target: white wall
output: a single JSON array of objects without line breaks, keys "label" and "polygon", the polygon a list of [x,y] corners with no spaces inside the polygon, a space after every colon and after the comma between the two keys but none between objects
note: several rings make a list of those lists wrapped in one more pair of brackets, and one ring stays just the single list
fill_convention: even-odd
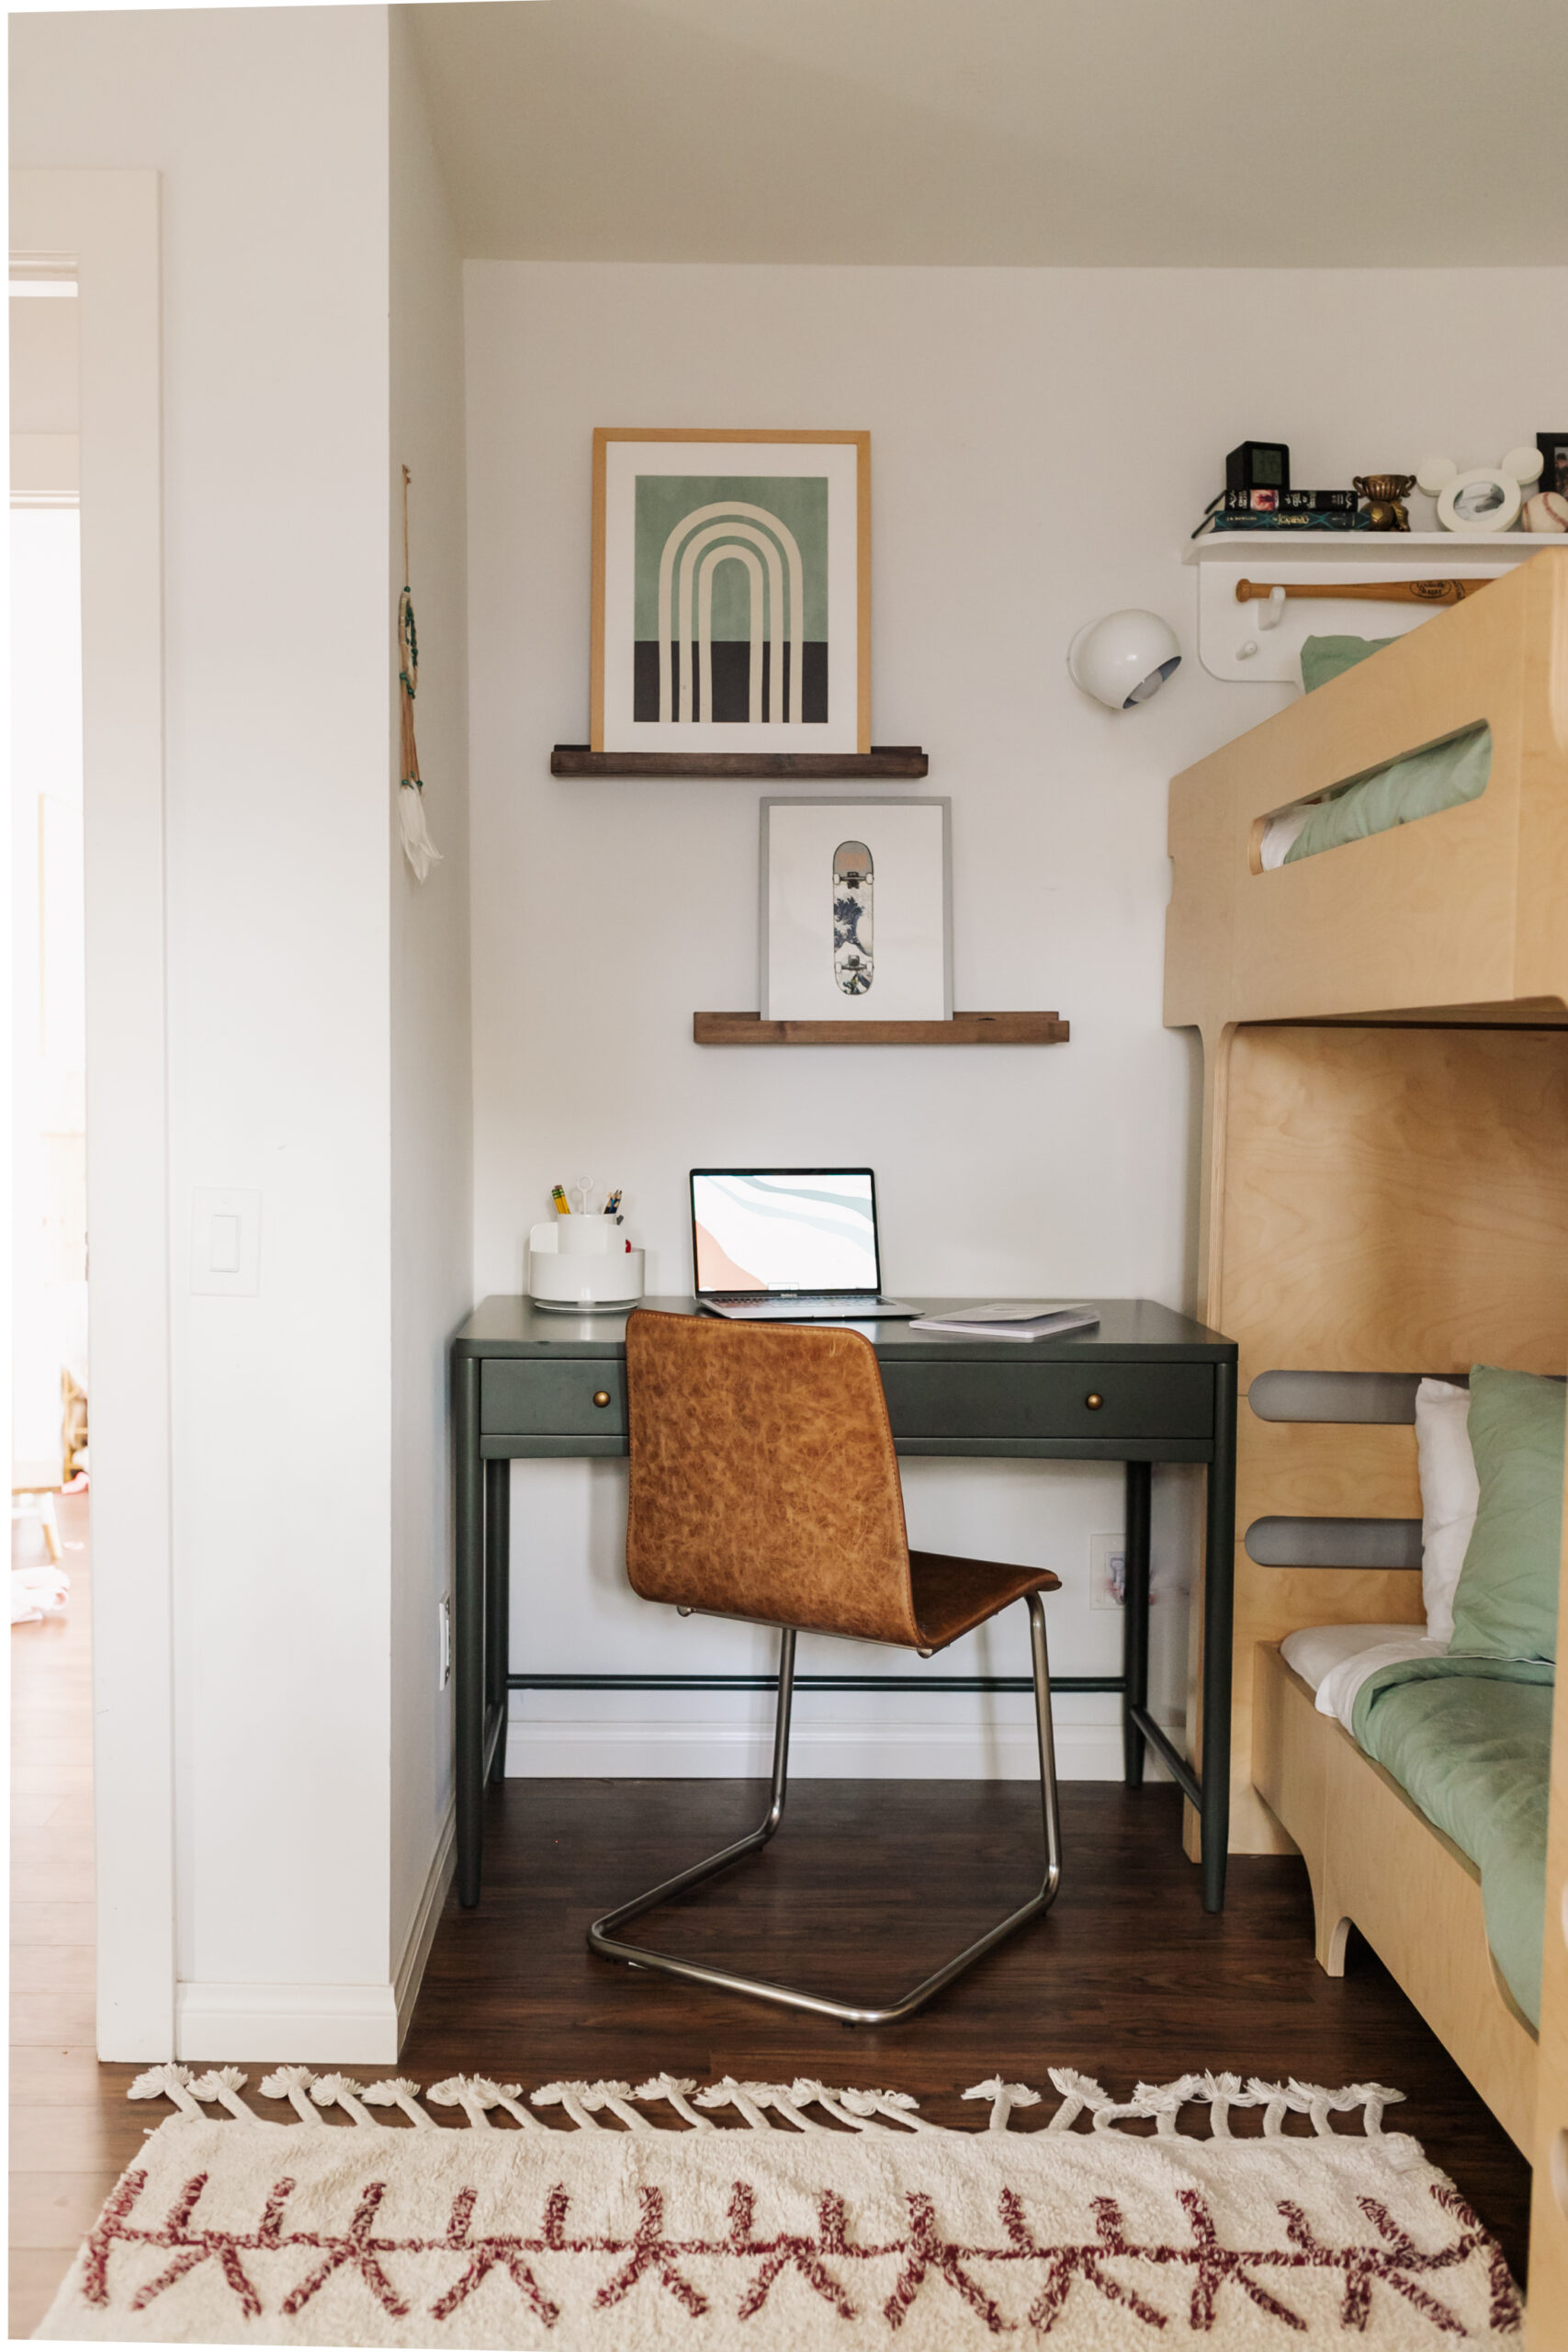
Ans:
[{"label": "white wall", "polygon": [[452,1797],[451,1688],[438,1685],[438,1600],[447,1592],[451,1550],[446,1340],[471,1306],[472,1145],[467,775],[467,643],[461,261],[405,23],[393,17],[390,51],[392,600],[402,584],[401,466],[411,469],[411,572],[422,657],[415,712],[428,822],[442,858],[420,885],[399,847],[390,796],[392,1229],[391,1963],[406,2009],[434,1924],[449,1860]]},{"label": "white wall", "polygon": [[[1160,1026],[1167,778],[1280,705],[1289,689],[1219,684],[1191,659],[1194,591],[1179,560],[1238,439],[1285,437],[1299,483],[1331,485],[1438,450],[1483,464],[1536,432],[1560,393],[1563,273],[950,270],[474,263],[468,266],[473,757],[477,1292],[520,1288],[523,1231],[577,1170],[624,1185],[657,1291],[689,1287],[683,1182],[690,1164],[869,1160],[877,1170],[889,1284],[924,1294],[1141,1293],[1181,1306],[1190,1296],[1195,1048]],[[954,1001],[967,1008],[1059,1007],[1073,1041],[1051,1050],[717,1051],[691,1043],[692,1011],[755,1003],[758,784],[552,782],[550,743],[587,739],[590,430],[598,424],[870,427],[874,447],[874,741],[927,746],[931,791],[953,797]],[[514,1666],[538,1670],[752,1670],[768,1662],[764,1636],[646,1610],[623,1586],[621,1467],[549,1463],[514,1471]],[[906,1464],[916,1543],[1052,1566],[1068,1584],[1049,1611],[1058,1670],[1114,1669],[1121,1621],[1087,1606],[1088,1536],[1122,1524],[1119,1477],[1086,1466]],[[511,1738],[513,1771],[729,1770],[759,1756],[750,1703],[621,1695],[530,1701]],[[1019,1707],[889,1701],[807,1704],[802,1770],[1029,1770],[1026,1739],[980,1735]],[[1080,621],[1129,604],[1167,614],[1190,657],[1155,704],[1114,716],[1076,694],[1063,659]],[[1179,1713],[1196,1480],[1156,1477],[1156,1704]],[[1065,1770],[1117,1771],[1110,1701],[1063,1701]],[[976,1638],[950,1667],[1023,1672],[1022,1623]],[[815,1643],[803,1667],[859,1671],[863,1654]]]},{"label": "white wall", "polygon": [[[183,2053],[389,2057],[395,2042],[389,1937],[392,1427],[388,599],[388,32],[384,10],[350,9],[25,17],[13,21],[14,162],[157,168],[163,175],[166,764],[179,2018]],[[204,1184],[256,1188],[262,1195],[259,1295],[191,1295],[191,1191]]]}]

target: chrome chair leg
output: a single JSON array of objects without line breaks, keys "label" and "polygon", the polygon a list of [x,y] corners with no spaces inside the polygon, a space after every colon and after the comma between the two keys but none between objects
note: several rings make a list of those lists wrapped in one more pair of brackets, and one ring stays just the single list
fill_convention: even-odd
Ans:
[{"label": "chrome chair leg", "polygon": [[849,2025],[877,2027],[901,2022],[923,2007],[935,1995],[1007,1938],[1050,1907],[1059,1890],[1061,1869],[1059,1804],[1055,1758],[1045,1622],[1041,1595],[1025,1595],[1029,1613],[1045,1865],[1040,1888],[1029,1900],[915,1986],[898,2001],[881,2007],[858,2006],[624,1941],[618,1932],[625,1926],[768,1843],[781,1824],[785,1799],[795,1643],[793,1630],[782,1634],[770,1807],[758,1829],[595,1921],[588,1931],[589,1945],[602,1956]]}]

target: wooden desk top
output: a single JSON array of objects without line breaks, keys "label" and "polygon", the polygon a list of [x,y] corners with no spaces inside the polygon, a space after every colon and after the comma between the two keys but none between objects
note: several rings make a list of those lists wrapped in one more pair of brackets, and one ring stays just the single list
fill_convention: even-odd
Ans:
[{"label": "wooden desk top", "polygon": [[[1109,1361],[1134,1356],[1150,1363],[1214,1363],[1235,1359],[1236,1344],[1206,1326],[1152,1301],[1138,1299],[1095,1300],[1100,1318],[1098,1328],[1024,1342],[911,1332],[906,1321],[857,1320],[883,1361],[1083,1362]],[[488,1358],[615,1358],[625,1356],[625,1312],[584,1315],[536,1308],[526,1297],[494,1294],[484,1300],[458,1330],[453,1345],[457,1355]],[[982,1303],[974,1298],[922,1299],[902,1294],[925,1315],[953,1312]],[[648,1310],[689,1315],[701,1311],[691,1297],[649,1297],[641,1303]]]}]

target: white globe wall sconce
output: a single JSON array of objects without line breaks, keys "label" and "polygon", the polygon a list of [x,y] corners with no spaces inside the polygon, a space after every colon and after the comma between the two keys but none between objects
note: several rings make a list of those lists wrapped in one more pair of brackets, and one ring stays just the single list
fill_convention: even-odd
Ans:
[{"label": "white globe wall sconce", "polygon": [[1145,610],[1134,609],[1111,614],[1079,629],[1067,650],[1069,673],[1080,690],[1116,711],[1126,710],[1151,698],[1181,663],[1180,647],[1172,629],[1159,616]]}]

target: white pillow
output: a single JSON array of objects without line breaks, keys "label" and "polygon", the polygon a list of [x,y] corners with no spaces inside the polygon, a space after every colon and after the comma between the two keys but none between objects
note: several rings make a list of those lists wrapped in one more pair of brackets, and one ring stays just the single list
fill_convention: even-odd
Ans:
[{"label": "white pillow", "polygon": [[1468,1431],[1469,1391],[1447,1382],[1425,1377],[1417,1387],[1415,1409],[1423,1511],[1422,1577],[1428,1638],[1447,1647],[1452,1639],[1454,1595],[1473,1527],[1479,1498],[1478,1481]]}]

